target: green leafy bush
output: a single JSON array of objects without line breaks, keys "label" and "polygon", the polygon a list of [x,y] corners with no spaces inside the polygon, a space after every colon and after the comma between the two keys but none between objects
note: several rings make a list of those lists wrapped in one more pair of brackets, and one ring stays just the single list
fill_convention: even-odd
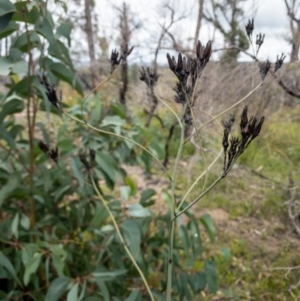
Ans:
[{"label": "green leafy bush", "polygon": [[[51,93],[56,93],[55,87],[59,80],[66,82],[82,96],[83,91],[76,77],[75,70],[65,42],[70,45],[70,26],[66,23],[56,25],[44,1],[13,3],[5,0],[0,3],[0,39],[12,37],[9,53],[0,59],[0,73],[11,78],[7,94],[1,96],[0,129],[0,209],[0,298],[6,300],[66,300],[70,301],[149,300],[140,275],[144,275],[155,299],[162,300],[167,285],[165,272],[169,261],[169,228],[171,216],[170,211],[160,215],[152,209],[156,199],[154,190],[148,189],[140,193],[139,203],[123,203],[136,192],[135,184],[121,167],[125,164],[143,164],[149,173],[154,155],[159,159],[163,159],[163,148],[158,140],[143,139],[144,129],[137,123],[129,123],[124,108],[116,103],[104,109],[98,96],[89,97],[83,106],[79,104],[69,108],[58,99],[51,100]],[[190,300],[207,286],[211,292],[217,292],[217,280],[214,256],[205,259],[199,226],[203,224],[212,243],[215,236],[213,224],[208,214],[199,219],[186,210],[186,222],[180,222],[173,247],[174,293],[181,300]],[[165,189],[164,196],[167,203],[173,201],[170,192]],[[64,106],[67,116],[63,116],[60,106]],[[49,81],[45,83],[45,74]],[[136,147],[139,141],[141,148]],[[74,122],[67,117],[79,121]],[[140,269],[139,273],[135,261]]]}]

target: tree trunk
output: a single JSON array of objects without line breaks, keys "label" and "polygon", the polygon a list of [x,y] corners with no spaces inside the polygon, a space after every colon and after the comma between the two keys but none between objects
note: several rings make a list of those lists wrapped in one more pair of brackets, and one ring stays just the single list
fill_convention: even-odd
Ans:
[{"label": "tree trunk", "polygon": [[298,21],[297,24],[297,29],[294,31],[292,39],[292,47],[290,59],[290,62],[293,62],[298,61],[298,57],[300,46],[300,21]]},{"label": "tree trunk", "polygon": [[201,25],[203,17],[204,0],[199,0],[199,3],[198,16],[196,28],[194,42],[194,49],[195,51],[196,47],[199,37],[200,29],[201,29]]},{"label": "tree trunk", "polygon": [[[122,11],[120,15],[120,29],[122,41],[122,53],[123,51],[127,52],[130,39],[130,33],[128,21],[128,12],[126,3],[124,1]],[[122,85],[120,89],[120,103],[124,105],[126,108],[126,95],[128,87],[128,68],[127,59],[127,55],[126,53],[123,57],[122,61],[121,70],[122,81]],[[126,51],[124,50],[127,49]]]},{"label": "tree trunk", "polygon": [[122,64],[121,69],[122,83],[123,83],[121,88],[120,89],[120,103],[124,105],[126,108],[126,96],[128,85],[128,68],[127,61],[123,61]]},{"label": "tree trunk", "polygon": [[95,61],[96,61],[95,57],[95,53],[94,40],[92,23],[91,8],[91,4],[92,6],[91,0],[85,0],[85,11],[86,25],[85,29],[87,37],[88,43],[90,62],[91,75],[92,81],[92,85],[94,89],[96,86],[96,80]]}]

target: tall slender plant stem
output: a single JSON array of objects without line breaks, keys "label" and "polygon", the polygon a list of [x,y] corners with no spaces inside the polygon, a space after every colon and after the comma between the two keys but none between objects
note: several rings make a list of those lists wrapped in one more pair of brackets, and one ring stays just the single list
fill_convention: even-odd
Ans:
[{"label": "tall slender plant stem", "polygon": [[197,197],[186,207],[182,210],[177,213],[175,218],[174,219],[178,217],[188,210],[190,208],[203,197],[222,179],[224,178],[223,174],[217,178],[210,186]]},{"label": "tall slender plant stem", "polygon": [[124,248],[128,256],[137,270],[141,278],[144,283],[148,293],[151,300],[151,301],[155,301],[153,295],[146,279],[142,271],[138,265],[136,261],[132,255],[121,233],[118,225],[115,219],[113,214],[110,209],[103,197],[99,191],[94,180],[92,176],[90,176],[91,181],[94,189],[97,195],[108,212],[111,219],[113,223],[118,236],[120,240],[124,246]]},{"label": "tall slender plant stem", "polygon": [[[207,174],[207,173],[217,161],[219,159],[223,152],[223,148],[216,157],[203,173],[201,173],[191,186],[190,186],[188,190],[183,197],[180,203],[177,208],[177,209],[179,212],[182,205],[187,198],[190,193],[194,188],[203,176]],[[177,214],[178,216],[178,213]]]},{"label": "tall slender plant stem", "polygon": [[[176,214],[175,216],[177,202],[176,201],[176,179],[179,161],[181,157],[183,147],[184,143],[184,126],[179,117],[177,116],[181,131],[180,143],[179,145],[177,154],[174,166],[172,177],[172,181],[171,185],[172,189],[173,205],[171,212],[173,216],[172,220],[170,221],[169,240],[169,253],[168,264],[167,285],[166,300],[171,301],[172,287],[173,265],[173,254],[174,240],[176,221]],[[186,106],[184,106],[183,112],[185,112],[186,108]]]},{"label": "tall slender plant stem", "polygon": [[96,93],[96,92],[100,87],[111,79],[115,72],[118,68],[118,66],[117,66],[104,81],[100,82],[93,90],[88,93],[88,94],[84,99],[81,106],[81,109],[82,119],[83,117],[85,124],[86,122],[84,118],[83,111],[84,104],[88,98],[90,96],[94,93]]},{"label": "tall slender plant stem", "polygon": [[[28,90],[27,91],[28,95],[26,108],[27,122],[28,129],[29,147],[29,179],[30,193],[29,197],[30,211],[30,227],[34,229],[36,221],[35,212],[35,202],[33,194],[34,183],[33,179],[34,175],[34,140],[35,114],[33,111],[33,116],[31,116],[31,108],[34,112],[34,100],[31,95],[32,93],[31,70],[33,63],[31,48],[28,51],[29,58],[27,72],[27,86]],[[30,48],[30,35],[27,21],[26,12],[24,12],[25,24],[26,35],[28,46]]]}]

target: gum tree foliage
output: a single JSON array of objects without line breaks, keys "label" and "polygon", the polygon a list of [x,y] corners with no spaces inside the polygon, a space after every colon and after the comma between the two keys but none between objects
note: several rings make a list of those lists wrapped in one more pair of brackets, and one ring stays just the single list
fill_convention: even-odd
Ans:
[{"label": "gum tree foliage", "polygon": [[[136,123],[128,124],[124,108],[119,103],[104,107],[99,96],[88,98],[81,110],[82,88],[77,80],[73,63],[69,53],[71,27],[66,23],[58,23],[54,21],[45,1],[17,2],[2,0],[0,4],[0,40],[12,37],[6,56],[0,57],[0,73],[8,79],[7,91],[0,98],[0,300],[44,300],[48,301],[65,300],[71,301],[148,300],[146,292],[137,272],[118,237],[105,208],[96,196],[87,176],[89,172],[115,218],[128,247],[142,270],[157,300],[164,300],[162,294],[166,287],[165,267],[167,262],[169,212],[158,215],[151,209],[155,202],[155,191],[151,189],[139,192],[138,203],[131,205],[124,204],[137,190],[135,183],[122,168],[122,164],[142,164],[148,172],[152,163],[151,157],[132,143],[114,136],[96,133],[81,123],[73,123],[62,111],[67,111],[70,116],[82,121],[83,117],[92,126],[136,140],[161,159],[164,155],[160,142]],[[212,292],[217,291],[216,258],[214,253],[205,258],[199,224],[204,226],[212,243],[215,238],[215,230],[208,214],[197,218],[188,211],[185,223],[180,222],[176,234],[176,243],[174,247],[174,294],[180,300],[191,300],[206,287]],[[55,88],[58,82],[65,82],[78,93],[80,102],[70,109],[58,95],[54,106],[48,100],[59,92]],[[93,172],[85,170],[82,158],[89,155],[93,161]],[[166,189],[162,194],[166,202],[170,201],[170,194]],[[227,249],[221,249],[226,259],[229,253]]]},{"label": "gum tree foliage", "polygon": [[250,45],[247,37],[244,31],[243,25],[241,28],[240,23],[244,14],[242,7],[244,0],[211,0],[207,8],[204,13],[204,17],[208,22],[212,23],[215,28],[224,36],[225,47],[229,47],[232,49],[225,51],[222,57],[223,61],[230,63],[236,63],[239,54],[241,50],[247,50]]}]

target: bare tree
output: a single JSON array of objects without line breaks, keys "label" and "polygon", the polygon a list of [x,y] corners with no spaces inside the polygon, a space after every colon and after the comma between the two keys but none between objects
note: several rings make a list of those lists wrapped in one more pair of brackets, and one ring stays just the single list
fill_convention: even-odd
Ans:
[{"label": "bare tree", "polygon": [[286,6],[287,12],[289,18],[289,22],[291,34],[290,40],[289,42],[291,43],[292,47],[290,58],[290,62],[293,62],[298,60],[298,56],[300,47],[300,1],[298,0],[284,0]]},{"label": "bare tree", "polygon": [[85,6],[85,18],[86,22],[85,26],[85,30],[87,37],[89,54],[90,62],[91,75],[92,79],[92,85],[94,89],[96,86],[96,76],[95,63],[96,59],[95,56],[94,35],[92,21],[91,9],[92,7],[92,0],[85,0],[84,4]]},{"label": "bare tree", "polygon": [[[162,24],[158,24],[161,28],[161,33],[158,40],[157,45],[157,46],[154,53],[153,70],[152,76],[155,77],[157,82],[158,76],[157,71],[158,67],[157,60],[159,52],[162,48],[162,45],[166,36],[167,35],[172,37],[173,46],[177,45],[176,46],[175,49],[178,49],[178,43],[170,32],[171,27],[177,22],[181,20],[186,17],[184,15],[180,16],[177,19],[175,16],[175,11],[172,7],[167,4],[163,7],[169,11],[170,11],[170,20],[166,21]],[[160,122],[162,126],[164,126],[163,122],[159,116],[155,114],[156,109],[158,104],[158,100],[154,92],[153,87],[151,89],[148,85],[149,90],[148,93],[150,105],[151,106],[149,111],[145,109],[144,111],[148,114],[147,121],[146,119],[145,127],[149,127],[150,124],[153,117],[156,117]],[[148,69],[148,73],[150,72]],[[144,71],[141,72],[145,73]]]},{"label": "bare tree", "polygon": [[204,14],[204,18],[209,22],[213,24],[218,31],[224,36],[225,43],[227,47],[230,46],[231,50],[225,52],[223,56],[224,60],[231,63],[235,63],[240,52],[239,49],[246,50],[249,48],[249,42],[247,37],[244,31],[244,29],[240,28],[239,23],[243,15],[243,11],[240,5],[246,0],[211,0],[210,2],[211,6],[205,10]]},{"label": "bare tree", "polygon": [[196,28],[195,33],[194,44],[194,48],[192,49],[195,49],[199,38],[200,28],[201,30],[201,25],[203,17],[204,4],[204,0],[198,0],[199,5],[198,6],[198,15]]},{"label": "bare tree", "polygon": [[120,103],[126,106],[126,95],[128,88],[128,65],[127,58],[133,50],[133,46],[129,49],[130,39],[131,41],[132,32],[140,27],[140,23],[136,21],[133,14],[131,14],[128,6],[124,1],[121,9],[115,6],[113,7],[119,11],[119,26],[121,45],[121,59],[122,57],[121,71],[122,85],[119,92],[120,98]]}]

